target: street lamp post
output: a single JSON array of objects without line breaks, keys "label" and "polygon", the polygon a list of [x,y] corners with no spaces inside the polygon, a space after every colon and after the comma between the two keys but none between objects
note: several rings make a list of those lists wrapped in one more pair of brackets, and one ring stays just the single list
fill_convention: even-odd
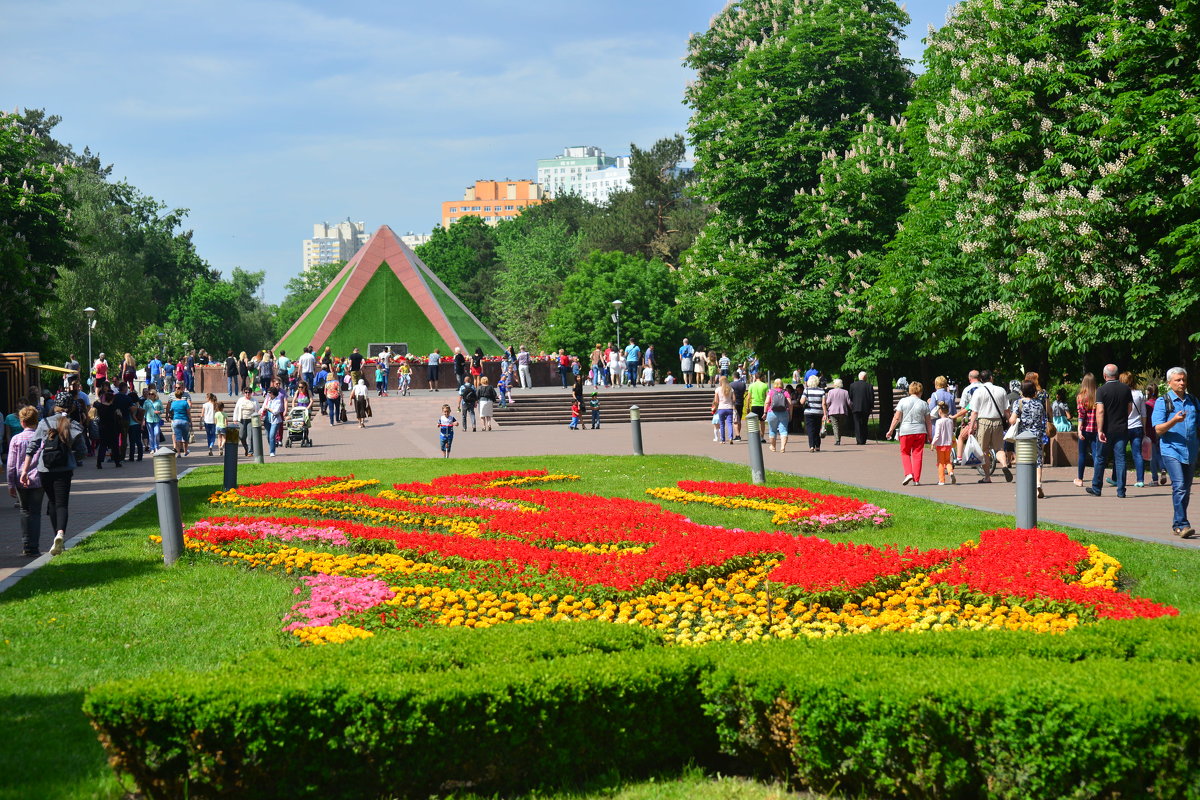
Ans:
[{"label": "street lamp post", "polygon": [[621,342],[619,322],[619,314],[622,301],[618,299],[611,302],[614,308],[613,320],[616,324],[616,346],[619,350],[621,347]]},{"label": "street lamp post", "polygon": [[[89,376],[85,385],[91,387],[92,377],[93,362],[92,355],[92,330],[95,325],[94,317],[96,310],[92,307],[88,306],[83,310],[87,318],[88,340],[88,360],[87,365]],[[87,392],[90,394],[90,387]]]}]

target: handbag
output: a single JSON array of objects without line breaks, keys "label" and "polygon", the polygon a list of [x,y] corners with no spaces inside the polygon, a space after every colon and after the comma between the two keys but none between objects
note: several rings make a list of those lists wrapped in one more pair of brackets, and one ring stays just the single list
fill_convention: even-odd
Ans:
[{"label": "handbag", "polygon": [[373,413],[371,405],[368,399],[366,402],[366,416],[369,418],[373,417]]},{"label": "handbag", "polygon": [[347,414],[346,409],[344,404],[339,406],[339,411],[338,415],[339,421],[343,423],[347,422]]},{"label": "handbag", "polygon": [[1015,442],[1020,428],[1020,423],[1019,421],[1012,424],[1006,431],[1003,438],[1007,442]]}]

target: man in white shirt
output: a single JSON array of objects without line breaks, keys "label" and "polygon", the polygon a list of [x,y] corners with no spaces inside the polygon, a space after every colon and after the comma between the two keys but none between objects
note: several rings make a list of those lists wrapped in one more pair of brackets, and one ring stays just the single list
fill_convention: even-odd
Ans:
[{"label": "man in white shirt", "polygon": [[313,352],[312,346],[307,346],[302,354],[297,360],[298,369],[302,380],[308,385],[310,393],[316,388],[313,386],[316,369],[316,358]]},{"label": "man in white shirt", "polygon": [[[992,382],[992,373],[988,370],[984,370],[979,373],[980,384],[969,397],[969,403],[971,410],[971,420],[975,427],[975,434],[982,451],[984,476],[979,483],[990,483],[993,466],[991,462],[993,450],[997,465],[1001,468],[1006,481],[1012,481],[1012,473],[1003,449],[1004,417],[1003,409],[1007,408],[1007,393],[1003,388],[995,386]],[[963,391],[966,397],[971,387]]]},{"label": "man in white shirt", "polygon": [[522,345],[516,357],[520,379],[521,389],[527,389],[532,387],[531,371],[531,357],[525,346]]},{"label": "man in white shirt", "polygon": [[252,387],[248,386],[243,390],[242,395],[235,404],[232,419],[239,424],[241,440],[246,457],[251,455],[251,441],[250,437],[251,427],[251,420],[258,411],[258,403],[254,397]]}]

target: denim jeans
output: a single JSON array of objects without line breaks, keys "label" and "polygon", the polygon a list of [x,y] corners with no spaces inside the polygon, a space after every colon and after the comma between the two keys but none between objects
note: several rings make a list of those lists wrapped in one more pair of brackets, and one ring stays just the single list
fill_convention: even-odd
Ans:
[{"label": "denim jeans", "polygon": [[788,435],[788,431],[790,418],[786,411],[782,412],[769,411],[766,418],[768,432],[768,436],[771,438],[778,436],[785,440]]},{"label": "denim jeans", "polygon": [[1085,470],[1088,464],[1094,463],[1096,456],[1096,446],[1097,442],[1096,433],[1094,432],[1084,432],[1078,439],[1077,477],[1081,482],[1084,478]]},{"label": "denim jeans", "polygon": [[627,385],[634,386],[637,382],[637,362],[626,362],[626,381]]},{"label": "denim jeans", "polygon": [[462,429],[465,431],[468,426],[468,421],[471,428],[474,430],[477,424],[476,407],[473,403],[472,405],[462,407],[461,412],[463,416],[462,423]]},{"label": "denim jeans", "polygon": [[153,453],[157,451],[159,443],[159,437],[162,426],[162,421],[157,422],[147,422],[147,427],[150,453]]},{"label": "denim jeans", "polygon": [[236,397],[238,393],[237,391],[239,382],[237,376],[227,376],[227,393],[232,397]]},{"label": "denim jeans", "polygon": [[1191,527],[1188,520],[1187,511],[1190,499],[1190,493],[1194,475],[1194,468],[1192,464],[1180,461],[1168,455],[1163,455],[1161,459],[1163,466],[1171,481],[1172,489],[1173,519],[1172,528],[1177,529]]},{"label": "denim jeans", "polygon": [[276,450],[276,438],[280,431],[282,420],[280,416],[273,413],[269,415],[269,426],[268,431],[269,439],[269,443],[268,447],[270,454],[274,455]]},{"label": "denim jeans", "polygon": [[1125,496],[1126,486],[1125,457],[1126,439],[1110,439],[1106,442],[1096,441],[1092,487],[1098,495],[1103,485],[1104,474],[1109,456],[1113,457],[1115,467],[1117,487],[1117,496]]},{"label": "denim jeans", "polygon": [[22,534],[23,549],[25,553],[40,552],[40,533],[41,517],[43,513],[43,501],[45,490],[41,487],[26,487],[16,486],[20,508],[20,527]]},{"label": "denim jeans", "polygon": [[144,450],[140,425],[127,425],[128,459],[131,461],[142,458],[144,454]]},{"label": "denim jeans", "polygon": [[733,426],[732,422],[733,416],[733,412],[732,408],[722,408],[717,410],[717,416],[721,442],[732,441],[733,435]]},{"label": "denim jeans", "polygon": [[217,432],[215,423],[204,423],[206,435],[206,440],[208,449],[212,449],[216,447],[217,437]]},{"label": "denim jeans", "polygon": [[1144,428],[1131,428],[1129,431],[1129,442],[1132,452],[1133,463],[1135,468],[1136,482],[1140,483],[1144,482],[1145,466],[1142,450],[1142,444]]}]

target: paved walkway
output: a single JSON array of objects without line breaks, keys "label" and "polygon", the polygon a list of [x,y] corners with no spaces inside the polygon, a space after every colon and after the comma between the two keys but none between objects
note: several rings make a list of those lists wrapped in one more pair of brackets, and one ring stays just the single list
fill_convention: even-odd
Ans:
[{"label": "paved walkway", "polygon": [[[1015,484],[978,485],[973,470],[960,485],[937,487],[935,460],[926,451],[924,485],[902,487],[897,446],[883,443],[834,446],[828,438],[821,453],[809,453],[802,437],[784,454],[763,451],[767,468],[866,488],[881,489],[1008,515],[1015,514]],[[311,448],[278,448],[278,457],[266,459],[285,472],[288,461],[416,457],[440,458],[436,422],[442,402],[454,404],[453,390],[372,399],[375,416],[364,431],[353,422],[332,427],[323,419],[313,420]],[[1200,547],[1200,540],[1181,541],[1170,534],[1170,487],[1128,488],[1128,498],[1118,499],[1110,486],[1102,498],[1091,497],[1073,485],[1074,467],[1046,468],[1043,482],[1048,497],[1039,504],[1040,525],[1067,525],[1186,547]],[[563,426],[500,427],[490,432],[458,432],[454,445],[453,458],[519,455],[604,454],[631,454],[631,435],[627,409],[641,393],[655,389],[624,389],[604,391],[602,429],[568,431],[569,393],[549,388],[530,391],[564,396]],[[143,462],[97,471],[90,465],[75,472],[68,538],[89,530],[116,511],[154,487],[149,456]],[[745,444],[723,445],[713,443],[711,424],[688,421],[668,423],[642,423],[645,453],[701,455],[745,465],[749,456]],[[20,554],[19,514],[10,502],[0,513],[0,581],[29,563]],[[179,460],[180,468],[220,463],[219,457],[206,457],[202,447],[198,455]],[[49,519],[43,523],[42,547],[50,547]]]}]

